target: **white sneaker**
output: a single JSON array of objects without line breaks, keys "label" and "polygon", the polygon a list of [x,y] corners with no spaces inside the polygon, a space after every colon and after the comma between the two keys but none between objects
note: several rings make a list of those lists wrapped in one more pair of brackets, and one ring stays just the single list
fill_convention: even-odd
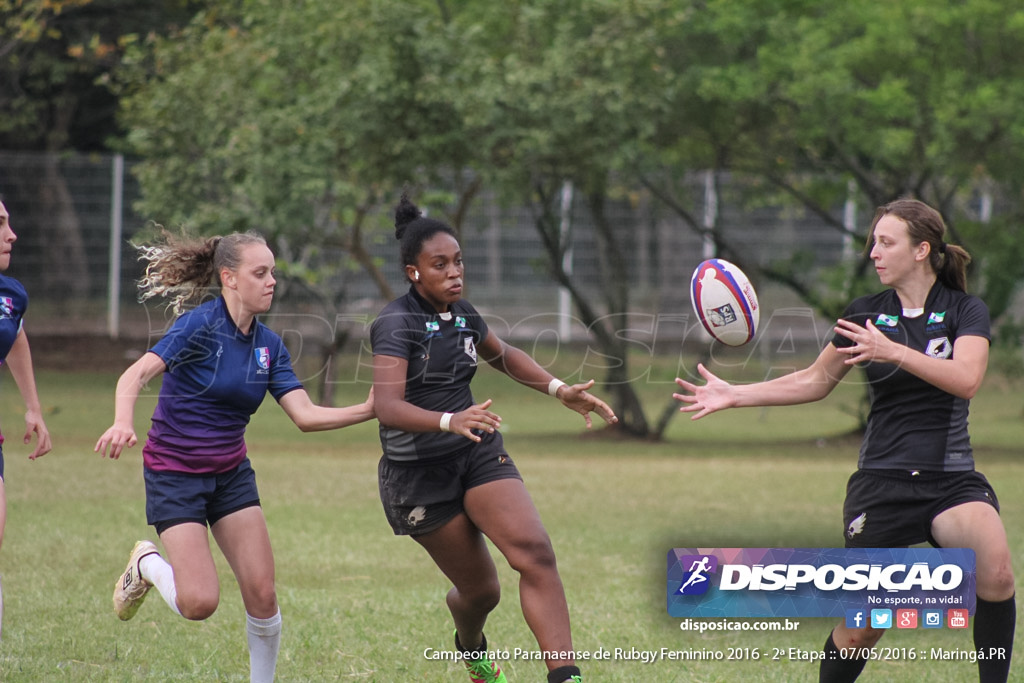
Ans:
[{"label": "white sneaker", "polygon": [[113,601],[115,612],[120,619],[126,621],[131,619],[140,607],[153,584],[142,577],[139,567],[139,563],[142,558],[151,554],[158,554],[158,548],[151,541],[138,541],[133,547],[127,567],[116,583],[113,595]]}]

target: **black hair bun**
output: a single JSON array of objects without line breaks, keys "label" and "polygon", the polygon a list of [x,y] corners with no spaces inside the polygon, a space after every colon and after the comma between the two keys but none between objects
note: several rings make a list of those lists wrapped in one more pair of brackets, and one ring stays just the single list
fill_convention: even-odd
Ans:
[{"label": "black hair bun", "polygon": [[422,214],[418,207],[412,202],[407,193],[403,193],[399,202],[395,209],[395,235],[397,239],[401,240],[404,233],[409,224],[421,216]]}]

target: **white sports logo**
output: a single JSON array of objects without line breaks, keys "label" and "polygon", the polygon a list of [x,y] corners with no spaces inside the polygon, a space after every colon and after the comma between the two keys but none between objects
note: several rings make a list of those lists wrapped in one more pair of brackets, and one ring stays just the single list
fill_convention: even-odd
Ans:
[{"label": "white sports logo", "polygon": [[952,355],[953,349],[947,337],[929,340],[925,353],[928,357],[943,359],[949,358]]},{"label": "white sports logo", "polygon": [[407,515],[407,520],[410,526],[415,526],[426,519],[426,510],[425,506],[417,506]]},{"label": "white sports logo", "polygon": [[861,514],[852,520],[846,532],[847,537],[852,539],[855,535],[859,534],[863,531],[866,521],[866,512]]}]

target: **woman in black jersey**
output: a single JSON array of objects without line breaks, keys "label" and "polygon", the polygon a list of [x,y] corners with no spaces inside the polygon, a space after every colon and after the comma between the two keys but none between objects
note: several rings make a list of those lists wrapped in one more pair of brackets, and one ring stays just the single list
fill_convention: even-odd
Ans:
[{"label": "woman in black jersey", "polygon": [[502,418],[490,410],[491,400],[475,403],[469,385],[480,359],[524,385],[555,396],[565,406],[582,414],[590,428],[592,411],[610,423],[617,421],[610,407],[587,391],[593,383],[566,385],[538,365],[528,354],[501,341],[462,295],[464,269],[461,249],[452,229],[444,223],[424,216],[405,194],[396,209],[396,237],[400,240],[402,265],[411,284],[408,293],[387,305],[372,325],[375,403],[384,454],[379,463],[379,488],[386,515],[396,534],[411,536],[423,546],[453,585],[446,598],[455,624],[455,641],[473,681],[503,682],[506,678],[488,652],[483,630],[487,616],[497,604],[501,593],[496,569],[483,537],[489,538],[519,574],[522,611],[546,658],[551,683],[581,680],[573,659],[568,609],[550,540],[498,431]]},{"label": "woman in black jersey", "polygon": [[[927,542],[939,547],[973,548],[977,559],[977,601],[974,629],[975,645],[986,653],[1002,651],[1006,656],[978,661],[980,681],[1007,681],[1015,623],[1015,588],[1007,540],[994,492],[985,477],[975,470],[967,426],[968,403],[982,384],[988,360],[990,336],[988,308],[979,299],[966,293],[966,267],[971,257],[962,248],[944,243],[945,225],[939,213],[919,200],[899,199],[877,209],[868,240],[869,255],[886,291],[854,300],[837,323],[834,337],[810,367],[767,382],[734,386],[723,381],[702,366],[697,367],[706,383],[701,386],[676,378],[684,393],[673,394],[696,419],[726,408],[800,404],[825,398],[854,365],[863,365],[871,388],[871,408],[856,473],[850,477],[844,509],[846,547],[901,547]],[[820,681],[855,681],[867,660],[845,655],[873,647],[885,630],[848,628],[841,622],[829,636],[820,670]]]}]

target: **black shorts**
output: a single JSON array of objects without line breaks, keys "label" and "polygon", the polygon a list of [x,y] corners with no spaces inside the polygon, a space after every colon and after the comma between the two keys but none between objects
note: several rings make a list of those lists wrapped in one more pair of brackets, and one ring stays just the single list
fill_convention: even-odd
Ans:
[{"label": "black shorts", "polygon": [[422,461],[393,461],[383,456],[378,465],[379,492],[386,516],[396,535],[422,535],[438,529],[464,510],[463,499],[466,490],[500,479],[522,479],[521,475],[503,446],[503,440],[498,432],[483,435],[483,440],[449,456]]},{"label": "black shorts", "polygon": [[214,474],[192,474],[173,471],[155,471],[148,468],[144,469],[146,500],[147,523],[154,526],[158,534],[175,525],[190,522],[212,525],[227,515],[242,509],[260,505],[254,470],[247,458],[229,472]]},{"label": "black shorts", "polygon": [[0,446],[0,480],[4,480],[4,461],[3,457],[2,446]]},{"label": "black shorts", "polygon": [[913,472],[902,470],[858,470],[849,478],[844,506],[845,541],[847,547],[906,547],[925,542],[938,546],[931,533],[932,521],[943,511],[964,503],[978,501],[989,503],[998,511],[999,507],[995,492],[985,477],[977,471],[957,472]]}]

